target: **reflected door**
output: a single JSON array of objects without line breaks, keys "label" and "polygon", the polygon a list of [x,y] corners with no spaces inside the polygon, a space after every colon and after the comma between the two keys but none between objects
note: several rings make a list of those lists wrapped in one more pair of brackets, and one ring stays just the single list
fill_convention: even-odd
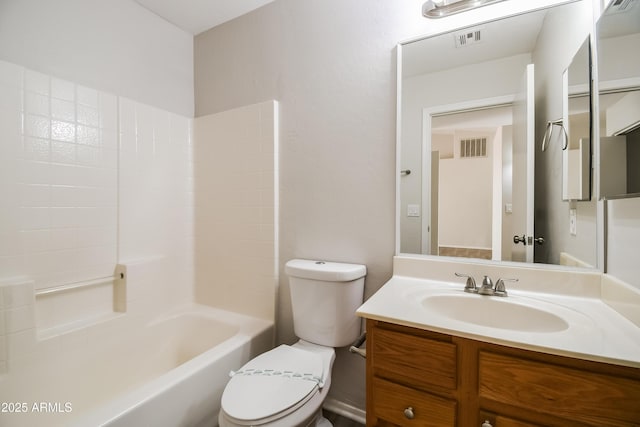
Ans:
[{"label": "reflected door", "polygon": [[514,240],[511,260],[532,263],[534,259],[533,253],[534,213],[534,189],[535,129],[534,64],[529,64],[526,68],[521,84],[514,103],[513,132],[513,196],[512,203]]}]

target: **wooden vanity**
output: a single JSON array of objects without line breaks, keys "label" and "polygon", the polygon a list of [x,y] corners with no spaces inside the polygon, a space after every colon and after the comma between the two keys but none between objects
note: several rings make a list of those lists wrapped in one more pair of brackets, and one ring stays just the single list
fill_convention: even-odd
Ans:
[{"label": "wooden vanity", "polygon": [[551,426],[640,426],[640,369],[519,349],[371,319],[367,319],[367,426],[503,427]]}]

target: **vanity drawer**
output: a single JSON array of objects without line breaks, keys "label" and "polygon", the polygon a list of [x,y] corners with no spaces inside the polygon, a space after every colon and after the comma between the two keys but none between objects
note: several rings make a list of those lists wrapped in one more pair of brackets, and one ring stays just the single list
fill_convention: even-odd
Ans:
[{"label": "vanity drawer", "polygon": [[[455,426],[456,418],[456,402],[396,384],[379,378],[373,378],[373,394],[372,399],[374,416],[399,426],[409,426],[424,427],[428,426],[439,427]],[[404,413],[409,407],[413,415],[412,419],[408,418]]]},{"label": "vanity drawer", "polygon": [[623,426],[640,425],[640,381],[599,372],[588,371],[512,357],[481,350],[479,357],[479,393],[480,397],[516,407],[533,409],[534,411],[592,425]]},{"label": "vanity drawer", "polygon": [[[368,354],[371,359],[371,365],[374,375],[385,378],[407,385],[422,388],[434,386],[448,390],[455,390],[457,385],[456,369],[457,365],[457,347],[454,343],[427,338],[418,334],[413,334],[376,327],[371,330],[370,338],[371,349]],[[412,328],[403,328],[402,331],[412,331]]]}]

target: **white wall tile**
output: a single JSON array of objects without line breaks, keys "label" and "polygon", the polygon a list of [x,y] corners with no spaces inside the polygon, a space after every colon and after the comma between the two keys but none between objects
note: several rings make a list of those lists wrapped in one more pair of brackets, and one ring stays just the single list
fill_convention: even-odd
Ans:
[{"label": "white wall tile", "polygon": [[24,86],[26,90],[38,93],[46,96],[50,96],[50,76],[30,70],[26,69],[24,76]]},{"label": "white wall tile", "polygon": [[51,135],[51,120],[48,118],[29,114],[25,114],[24,121],[24,134],[27,136],[42,138],[49,138]]},{"label": "white wall tile", "polygon": [[76,127],[74,123],[56,120],[51,120],[51,139],[53,140],[69,142],[76,142]]},{"label": "white wall tile", "polygon": [[[187,118],[29,70],[25,70],[0,61],[0,94],[6,94],[0,102],[0,131],[5,141],[0,147],[0,254],[0,280],[7,275],[24,275],[35,279],[29,297],[33,301],[33,287],[42,288],[111,275],[117,261],[118,244],[122,255],[136,258],[161,255],[172,261],[156,264],[157,276],[148,284],[154,299],[168,305],[187,301],[192,292],[189,281],[180,280],[180,275],[192,270],[193,208],[193,184],[192,121]],[[11,330],[25,332],[33,326],[27,319],[27,307],[10,311]],[[26,334],[15,334],[9,351],[13,354],[24,353],[31,348]]]},{"label": "white wall tile", "polygon": [[275,156],[271,153],[277,152],[275,136],[276,106],[272,101],[261,104],[248,106],[217,114],[196,118],[194,126],[194,176],[198,184],[194,192],[195,215],[195,249],[197,277],[196,288],[197,301],[268,319],[274,319],[277,269],[277,238],[274,212],[277,198],[277,189],[274,185]]},{"label": "white wall tile", "polygon": [[47,251],[52,248],[51,243],[51,238],[50,234],[51,230],[47,229],[42,230],[20,231],[20,236],[22,244],[22,251],[25,253],[34,253]]},{"label": "white wall tile", "polygon": [[78,104],[79,104],[97,109],[99,106],[99,92],[94,89],[82,86],[77,86],[77,100]]},{"label": "white wall tile", "polygon": [[100,127],[100,113],[97,107],[88,106],[80,104],[76,104],[76,112],[77,122],[88,126],[95,127]]},{"label": "white wall tile", "polygon": [[25,111],[27,114],[42,115],[40,116],[50,117],[50,100],[49,96],[40,94],[35,92],[25,91]]},{"label": "white wall tile", "polygon": [[66,100],[51,98],[51,118],[71,122],[75,122],[76,118],[75,102]]},{"label": "white wall tile", "polygon": [[32,304],[11,308],[5,309],[5,326],[6,334],[14,333],[30,329],[35,327],[35,322],[34,305]]},{"label": "white wall tile", "polygon": [[49,207],[51,204],[51,189],[49,185],[37,184],[18,184],[18,190],[20,197],[20,206],[25,207]]},{"label": "white wall tile", "polygon": [[3,294],[4,304],[5,308],[14,308],[26,305],[34,305],[34,289],[33,282],[17,280],[15,284],[10,284],[2,285],[0,282],[0,290]]},{"label": "white wall tile", "polygon": [[23,207],[19,209],[20,215],[20,230],[31,230],[48,229],[51,225],[50,207]]},{"label": "white wall tile", "polygon": [[[60,100],[68,101],[75,105],[76,93],[76,87],[74,83],[68,81],[55,78],[51,78],[51,97]],[[74,118],[70,119],[74,121]]]},{"label": "white wall tile", "polygon": [[38,184],[48,184],[52,176],[52,165],[46,162],[23,160],[18,160],[17,177],[16,181],[21,183]]},{"label": "white wall tile", "polygon": [[23,158],[27,160],[32,160],[37,161],[46,162],[50,161],[51,157],[51,144],[50,140],[46,139],[27,137],[23,137]]},{"label": "white wall tile", "polygon": [[52,140],[51,143],[51,151],[50,156],[51,162],[56,163],[62,164],[73,165],[77,163],[77,145],[72,142],[68,142]]},{"label": "white wall tile", "polygon": [[6,335],[8,361],[18,360],[33,353],[36,350],[35,329],[28,329],[26,330]]},{"label": "white wall tile", "polygon": [[72,249],[78,246],[78,230],[75,228],[60,228],[58,229],[51,229],[49,232],[50,236],[49,243],[49,250],[56,251],[68,249]]}]

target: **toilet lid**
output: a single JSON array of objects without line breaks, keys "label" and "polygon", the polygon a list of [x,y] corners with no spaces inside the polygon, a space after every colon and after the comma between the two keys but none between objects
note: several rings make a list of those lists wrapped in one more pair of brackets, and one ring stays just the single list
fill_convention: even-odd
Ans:
[{"label": "toilet lid", "polygon": [[280,346],[253,359],[236,372],[232,376],[224,391],[221,402],[221,406],[227,415],[239,421],[253,421],[271,417],[284,411],[296,409],[298,404],[309,399],[322,386],[323,368],[322,360],[319,355],[285,345]]}]

